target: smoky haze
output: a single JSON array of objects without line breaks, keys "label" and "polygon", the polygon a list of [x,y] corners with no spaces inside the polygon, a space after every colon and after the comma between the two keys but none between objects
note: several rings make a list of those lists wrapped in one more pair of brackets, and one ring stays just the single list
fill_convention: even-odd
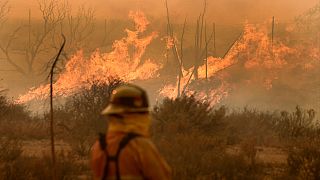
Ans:
[{"label": "smoky haze", "polygon": [[[224,23],[228,24],[237,23],[241,23],[246,20],[253,22],[258,22],[266,20],[275,15],[280,21],[287,21],[291,20],[296,16],[302,13],[306,10],[314,6],[319,0],[271,0],[267,1],[263,0],[207,0],[207,17],[212,21],[219,23]],[[122,18],[127,17],[127,12],[130,10],[134,10],[138,9],[143,10],[146,14],[157,17],[161,17],[165,16],[165,7],[164,0],[96,0],[92,1],[80,0],[69,0],[71,6],[85,5],[94,8],[96,11],[97,18]],[[186,16],[191,19],[197,17],[203,8],[203,1],[195,0],[168,0],[168,2],[171,13],[175,20],[182,20]],[[28,9],[38,9],[38,0],[10,0],[11,8],[11,16],[19,18],[27,17]]]},{"label": "smoky haze", "polygon": [[[75,14],[78,7],[82,5],[86,8],[94,8],[93,32],[87,29],[91,36],[83,41],[75,42],[88,47],[74,47],[69,44],[69,58],[65,58],[67,61],[79,49],[85,49],[85,56],[90,56],[93,51],[97,48],[101,48],[103,52],[110,52],[111,48],[113,42],[124,37],[126,28],[133,29],[133,24],[128,18],[128,12],[131,10],[142,10],[146,15],[150,22],[150,30],[159,32],[159,37],[147,49],[146,58],[152,58],[159,63],[164,59],[165,45],[161,39],[166,36],[166,8],[164,0],[95,0],[91,1],[81,0],[68,0],[69,4]],[[316,5],[319,0],[310,0],[306,1],[298,0],[207,0],[206,21],[209,23],[215,22],[217,26],[216,51],[217,57],[223,57],[232,43],[237,39],[242,31],[244,22],[248,21],[252,23],[262,23],[269,20],[267,28],[271,33],[271,26],[270,19],[274,16],[279,24],[276,24],[276,34],[275,38],[288,41],[288,43],[294,44],[294,40],[298,41],[294,34],[287,33],[286,28],[279,25],[286,26],[288,22],[293,24],[294,19]],[[247,105],[248,103],[262,107],[258,102],[270,102],[271,106],[282,109],[290,103],[291,107],[301,103],[303,105],[312,103],[311,107],[316,103],[311,93],[300,93],[303,95],[297,96],[301,91],[302,87],[309,87],[313,89],[315,83],[313,81],[306,85],[302,84],[298,87],[295,81],[292,82],[287,80],[287,72],[283,71],[279,76],[283,76],[282,81],[276,80],[280,85],[276,86],[281,90],[269,91],[254,87],[254,85],[244,87],[237,78],[245,75],[244,71],[242,66],[240,67],[235,67],[227,72],[230,74],[234,73],[230,81],[237,84],[238,87],[230,96],[228,104],[235,104],[241,106]],[[25,58],[22,46],[27,43],[29,10],[31,13],[31,41],[37,41],[37,33],[42,32],[42,27],[41,14],[39,10],[39,2],[44,2],[47,0],[9,0],[10,10],[8,16],[7,25],[2,28],[2,33],[3,41],[7,41],[14,29],[20,25],[24,25],[24,28],[20,31],[10,49],[14,59],[20,65],[26,68],[23,64]],[[168,4],[170,13],[171,20],[175,27],[176,33],[179,34],[182,28],[179,27],[183,22],[186,16],[188,21],[185,39],[185,61],[189,63],[188,69],[193,66],[194,56],[193,46],[196,20],[203,11],[204,4],[204,0],[168,0]],[[38,73],[48,59],[54,55],[56,49],[51,46],[49,36],[48,43],[40,46],[44,48],[48,47],[52,49],[48,52],[45,51],[37,57],[38,62],[34,66],[35,72],[33,78],[26,78],[13,71],[0,71],[0,87],[4,86],[9,89],[9,94],[16,97],[27,92],[30,87],[38,87],[46,82],[44,75],[39,76]],[[276,107],[274,101],[270,101],[270,97],[284,96],[288,95],[285,102]],[[0,53],[0,64],[2,69],[14,69],[9,63],[4,61],[4,53]],[[260,75],[264,73],[261,72],[247,73],[248,79],[254,79],[256,73]],[[64,22],[65,33],[68,33],[69,28],[68,19]],[[155,97],[157,97],[159,88],[157,87],[152,91]],[[165,75],[170,75],[174,78],[175,76],[171,71]],[[104,31],[106,26],[108,32],[109,38]],[[105,19],[111,23],[105,26]],[[59,44],[61,40],[60,36],[56,40]],[[71,34],[66,34],[69,41]],[[100,42],[105,37],[106,42]],[[171,62],[176,61],[171,56]],[[271,34],[267,33],[267,40]],[[303,83],[306,78],[299,81]],[[159,82],[151,82],[160,84],[160,79]],[[304,52],[299,46],[300,51]],[[290,89],[291,94],[287,93]],[[297,59],[300,61],[304,58]]]}]

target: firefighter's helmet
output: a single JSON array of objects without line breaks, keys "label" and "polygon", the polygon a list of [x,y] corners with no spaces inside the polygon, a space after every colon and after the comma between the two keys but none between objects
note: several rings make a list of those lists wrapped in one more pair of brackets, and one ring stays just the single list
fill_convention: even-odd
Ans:
[{"label": "firefighter's helmet", "polygon": [[146,91],[139,87],[135,85],[123,85],[113,90],[111,95],[109,105],[103,110],[101,114],[104,115],[118,114],[127,113],[138,113],[149,112],[149,106],[148,99]]}]

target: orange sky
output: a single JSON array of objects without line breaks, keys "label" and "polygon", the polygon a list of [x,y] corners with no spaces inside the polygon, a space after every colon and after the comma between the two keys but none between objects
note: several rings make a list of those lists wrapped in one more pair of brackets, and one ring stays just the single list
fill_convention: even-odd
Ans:
[{"label": "orange sky", "polygon": [[[315,5],[320,0],[207,0],[208,6],[208,17],[213,21],[220,23],[240,23],[247,19],[254,22],[259,21],[263,21],[275,15],[280,21],[288,21]],[[89,1],[85,0],[68,0],[73,7],[83,4],[95,8],[97,18],[126,17],[129,10],[141,9],[146,13],[150,15],[165,16],[165,11],[164,0],[93,0]],[[200,0],[168,0],[172,16],[177,18],[184,19],[185,16],[194,17],[200,13],[204,2]],[[11,8],[11,17],[15,17],[24,18],[28,13],[28,9],[31,8],[34,16],[38,15],[37,14],[38,0],[9,0]]]}]

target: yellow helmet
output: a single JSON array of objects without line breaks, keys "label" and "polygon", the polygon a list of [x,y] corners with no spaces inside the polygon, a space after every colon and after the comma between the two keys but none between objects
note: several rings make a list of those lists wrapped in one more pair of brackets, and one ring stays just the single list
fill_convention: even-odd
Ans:
[{"label": "yellow helmet", "polygon": [[146,91],[139,87],[134,85],[123,85],[113,90],[110,99],[109,105],[103,110],[101,114],[104,115],[117,114],[128,113],[132,113],[149,112],[149,106],[148,99]]}]

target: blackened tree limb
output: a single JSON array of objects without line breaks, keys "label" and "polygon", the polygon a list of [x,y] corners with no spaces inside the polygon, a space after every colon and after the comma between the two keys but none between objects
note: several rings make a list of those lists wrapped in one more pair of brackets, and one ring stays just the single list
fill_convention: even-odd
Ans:
[{"label": "blackened tree limb", "polygon": [[50,76],[50,127],[51,143],[51,147],[52,165],[52,174],[53,180],[55,180],[57,179],[56,172],[56,163],[55,150],[54,133],[54,127],[53,110],[53,80],[54,70],[57,63],[65,45],[66,41],[66,39],[64,35],[62,33],[63,42],[57,55],[51,67]]}]

